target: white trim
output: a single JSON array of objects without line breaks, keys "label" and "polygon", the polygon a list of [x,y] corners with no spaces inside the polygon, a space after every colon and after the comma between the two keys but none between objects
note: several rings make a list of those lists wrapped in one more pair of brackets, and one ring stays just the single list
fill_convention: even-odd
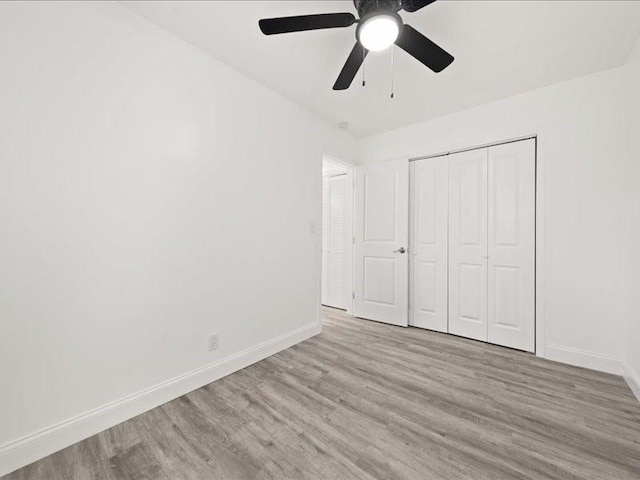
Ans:
[{"label": "white trim", "polygon": [[347,186],[345,204],[345,274],[344,278],[345,284],[345,296],[346,314],[353,315],[353,293],[354,289],[353,276],[354,267],[353,250],[354,221],[353,216],[354,170],[353,166],[347,166]]},{"label": "white trim", "polygon": [[320,333],[322,329],[321,323],[313,323],[213,363],[204,366],[142,390],[116,401],[102,406],[0,446],[0,477],[73,444],[185,394],[268,357]]},{"label": "white trim", "polygon": [[548,236],[549,229],[548,224],[550,218],[547,199],[550,186],[549,173],[549,167],[546,160],[546,153],[547,137],[545,125],[541,125],[537,128],[536,139],[536,219],[535,233],[536,237],[535,246],[535,335],[535,356],[545,358],[546,354],[545,348],[546,342],[546,300],[547,296],[546,289],[546,263],[545,252],[549,243]]},{"label": "white trim", "polygon": [[603,355],[567,347],[546,344],[546,357],[547,359],[571,365],[622,376],[637,399],[640,401],[640,374],[636,371],[628,364],[620,360],[608,357]]},{"label": "white trim", "polygon": [[[408,271],[408,326],[414,327],[420,327],[420,325],[416,325],[413,313],[413,307],[416,301],[414,294],[414,287],[415,283],[414,279],[415,265],[415,261],[412,253],[417,249],[414,241],[415,227],[415,210],[416,206],[414,197],[415,193],[415,170],[416,162],[420,159],[409,159],[409,226],[407,248],[409,266]],[[447,286],[447,308],[448,306],[448,284]],[[435,158],[435,157],[425,157],[424,159]],[[448,254],[448,243],[447,245],[447,256]],[[447,263],[447,271],[448,269],[448,261]],[[448,192],[447,197],[448,200]],[[447,233],[448,236],[448,228]],[[447,320],[448,323],[448,315]]]},{"label": "white trim", "polygon": [[622,376],[625,372],[625,365],[621,360],[608,357],[600,354],[563,346],[553,345],[546,343],[545,350],[547,359],[567,364],[590,369],[604,372]]},{"label": "white trim", "polygon": [[624,364],[625,372],[624,377],[631,390],[634,394],[636,398],[640,401],[640,374],[632,368],[629,364]]}]

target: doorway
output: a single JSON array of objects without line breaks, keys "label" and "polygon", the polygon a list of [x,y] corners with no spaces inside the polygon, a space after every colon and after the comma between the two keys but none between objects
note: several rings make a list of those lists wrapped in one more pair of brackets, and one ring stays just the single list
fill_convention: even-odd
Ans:
[{"label": "doorway", "polygon": [[322,175],[322,275],[321,300],[322,305],[345,310],[350,313],[352,309],[352,241],[353,234],[352,213],[353,167],[331,158],[324,157]]}]

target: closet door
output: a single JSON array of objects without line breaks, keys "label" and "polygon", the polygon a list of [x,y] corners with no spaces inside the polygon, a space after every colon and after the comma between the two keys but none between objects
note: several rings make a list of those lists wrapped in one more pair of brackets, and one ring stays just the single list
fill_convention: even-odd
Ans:
[{"label": "closet door", "polygon": [[534,316],[535,270],[535,139],[489,147],[488,164],[489,177],[488,214],[488,280],[489,284],[488,319],[488,342],[533,352],[535,348],[535,320]]},{"label": "closet door", "polygon": [[487,300],[488,296],[487,279],[487,160],[488,152],[486,148],[448,155],[449,164],[449,332],[458,335],[479,340],[487,341]]},{"label": "closet door", "polygon": [[345,259],[345,216],[346,188],[347,174],[326,177],[323,182],[323,280],[322,303],[328,306],[344,309],[345,305],[344,267]]},{"label": "closet door", "polygon": [[328,304],[337,308],[345,309],[345,300],[344,296],[345,290],[344,282],[345,258],[345,229],[346,187],[347,175],[343,174],[335,177],[330,177],[329,184],[329,194],[328,243],[328,265],[329,281]]},{"label": "closet door", "polygon": [[440,157],[411,162],[411,272],[410,325],[444,332],[448,332],[448,300],[447,296],[448,280],[447,248],[448,236],[448,157]]}]

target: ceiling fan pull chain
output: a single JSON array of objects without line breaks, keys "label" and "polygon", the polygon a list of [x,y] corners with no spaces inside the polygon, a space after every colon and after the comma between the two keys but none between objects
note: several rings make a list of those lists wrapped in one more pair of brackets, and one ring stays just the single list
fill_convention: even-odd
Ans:
[{"label": "ceiling fan pull chain", "polygon": [[363,88],[366,84],[365,75],[365,61],[366,55],[365,48],[363,45],[362,50],[363,59],[362,62],[362,69],[363,73],[362,84]]},{"label": "ceiling fan pull chain", "polygon": [[394,45],[392,45],[391,48],[391,91],[390,98],[393,99],[394,97]]}]

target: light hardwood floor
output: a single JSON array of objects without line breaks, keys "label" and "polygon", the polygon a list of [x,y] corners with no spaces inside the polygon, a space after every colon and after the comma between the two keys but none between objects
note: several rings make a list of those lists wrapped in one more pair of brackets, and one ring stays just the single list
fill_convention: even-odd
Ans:
[{"label": "light hardwood floor", "polygon": [[12,474],[2,480],[167,480],[270,479],[289,480],[455,479],[492,480],[513,479],[606,480],[640,479],[640,406],[622,378],[542,360],[531,355],[442,334],[411,328],[394,327],[350,317],[338,310],[324,309],[324,330],[321,335],[101,433]]}]

